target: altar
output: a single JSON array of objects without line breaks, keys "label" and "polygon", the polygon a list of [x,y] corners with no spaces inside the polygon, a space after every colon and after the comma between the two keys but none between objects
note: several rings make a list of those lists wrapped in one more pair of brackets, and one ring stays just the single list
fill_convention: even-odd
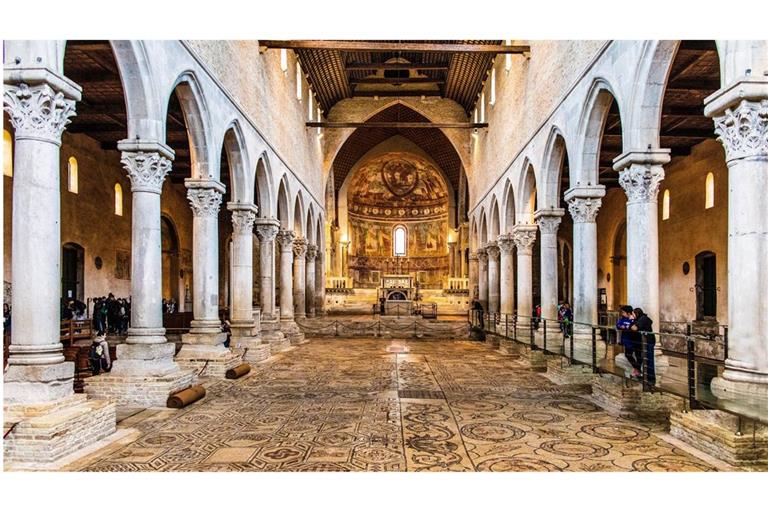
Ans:
[{"label": "altar", "polygon": [[390,275],[384,275],[381,280],[381,284],[378,291],[379,309],[380,314],[384,315],[401,316],[411,315],[413,311],[413,303],[416,299],[416,295],[413,281],[413,277],[407,274],[392,274]]}]

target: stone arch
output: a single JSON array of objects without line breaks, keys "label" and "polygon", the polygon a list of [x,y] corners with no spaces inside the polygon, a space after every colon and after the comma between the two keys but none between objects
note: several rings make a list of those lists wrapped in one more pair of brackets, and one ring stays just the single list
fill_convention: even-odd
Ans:
[{"label": "stone arch", "polygon": [[504,189],[503,204],[505,233],[511,233],[516,221],[514,190],[511,181],[507,178]]},{"label": "stone arch", "polygon": [[294,203],[294,215],[293,219],[294,231],[297,237],[298,235],[303,237],[305,232],[304,227],[303,219],[305,218],[304,213],[304,204],[303,195],[300,190],[296,196]]},{"label": "stone arch", "polygon": [[313,228],[314,224],[314,205],[310,204],[307,212],[306,221],[306,226],[305,230],[307,242],[310,244],[315,244],[314,232]]},{"label": "stone arch", "polygon": [[581,146],[579,166],[576,186],[596,186],[599,182],[599,156],[602,139],[603,130],[612,102],[617,102],[622,129],[622,140],[625,145],[627,139],[625,135],[626,125],[623,121],[622,112],[622,104],[614,89],[605,79],[596,78],[591,86],[579,121]]},{"label": "stone arch", "polygon": [[[181,107],[188,134],[189,142],[191,170],[191,178],[219,180],[219,167],[217,158],[211,157],[210,149],[213,145],[209,143],[210,131],[209,111],[197,78],[194,72],[190,70],[181,73],[174,83],[170,94],[176,94]],[[169,101],[165,103],[167,109]]]},{"label": "stone arch", "polygon": [[544,155],[543,166],[544,180],[543,185],[543,189],[540,194],[544,208],[557,208],[560,204],[562,176],[563,164],[568,157],[567,144],[564,135],[558,126],[552,126],[548,139]]},{"label": "stone arch", "polygon": [[470,239],[471,249],[474,252],[478,247],[478,224],[476,216],[473,216],[471,223]]},{"label": "stone arch", "polygon": [[318,214],[316,222],[315,237],[316,243],[319,248],[319,254],[323,254],[325,249],[324,238],[324,221],[322,215]]},{"label": "stone arch", "polygon": [[277,218],[280,222],[281,229],[289,229],[291,218],[290,219],[289,194],[287,180],[285,174],[279,183],[277,198]]},{"label": "stone arch", "polygon": [[272,172],[267,154],[264,151],[260,156],[257,162],[255,170],[254,189],[254,202],[258,208],[258,216],[261,218],[269,218],[274,217],[274,211],[272,203],[272,190],[271,181]]},{"label": "stone arch", "polygon": [[250,168],[249,161],[243,135],[240,124],[236,119],[229,126],[225,132],[222,144],[227,157],[230,174],[231,201],[237,203],[246,203],[248,194],[246,188],[246,170]]},{"label": "stone arch", "polygon": [[517,202],[518,208],[516,217],[519,223],[529,224],[533,224],[533,216],[537,206],[537,182],[534,168],[531,162],[526,158],[524,162],[522,171],[520,177],[520,184],[518,189],[520,194]]},{"label": "stone arch", "polygon": [[148,54],[144,42],[139,40],[109,40],[118,69],[126,103],[127,125],[127,139],[158,140],[164,140],[164,117],[159,97],[151,69],[148,63]]},{"label": "stone arch", "polygon": [[492,198],[491,207],[491,211],[489,239],[491,241],[496,241],[496,240],[501,232],[500,229],[500,215],[498,202],[495,196]]},{"label": "stone arch", "polygon": [[484,247],[488,242],[488,227],[486,218],[485,209],[481,210],[480,232],[481,240],[481,245]]}]

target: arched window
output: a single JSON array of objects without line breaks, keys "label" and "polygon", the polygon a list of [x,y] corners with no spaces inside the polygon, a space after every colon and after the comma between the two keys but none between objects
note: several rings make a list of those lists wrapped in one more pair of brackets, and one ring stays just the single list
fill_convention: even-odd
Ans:
[{"label": "arched window", "polygon": [[662,203],[662,220],[666,220],[669,219],[670,213],[670,193],[668,189],[664,191]]},{"label": "arched window", "polygon": [[310,88],[308,91],[308,117],[311,122],[312,122],[314,113],[313,98],[312,90]]},{"label": "arched window", "polygon": [[13,149],[12,136],[8,130],[4,130],[3,135],[4,157],[4,175],[7,176],[12,177],[13,173]]},{"label": "arched window", "polygon": [[301,101],[302,99],[302,73],[300,64],[297,59],[296,66],[296,95],[298,100]]},{"label": "arched window", "polygon": [[[512,62],[512,54],[506,54],[505,57],[505,68],[506,72],[509,72],[511,68]],[[511,46],[512,42],[512,40],[505,40],[505,45],[510,46]]]},{"label": "arched window", "polygon": [[399,225],[394,228],[393,236],[394,242],[394,256],[407,256],[407,232],[405,226]]},{"label": "arched window", "polygon": [[485,121],[485,92],[481,92],[480,103],[480,123],[484,123]]},{"label": "arched window", "polygon": [[490,84],[490,96],[489,103],[491,106],[495,104],[496,100],[496,73],[495,67],[491,69]]},{"label": "arched window", "polygon": [[705,192],[705,209],[713,208],[714,204],[714,189],[715,185],[714,180],[714,176],[712,172],[709,172],[706,177]]},{"label": "arched window", "polygon": [[[316,110],[316,118],[317,122],[322,122],[322,113],[320,107],[318,106]],[[318,126],[317,130],[317,134],[320,135],[322,134],[322,128]]]},{"label": "arched window", "polygon": [[281,49],[280,52],[280,67],[283,72],[286,72],[288,68],[288,62],[287,49]]},{"label": "arched window", "polygon": [[68,159],[68,177],[67,181],[68,187],[68,191],[77,194],[78,192],[78,163],[75,157],[73,156]]},{"label": "arched window", "polygon": [[123,214],[123,197],[122,188],[120,184],[116,183],[114,187],[115,201],[115,215],[122,216]]},{"label": "arched window", "polygon": [[474,122],[477,123],[479,122],[479,118],[478,116],[479,112],[479,108],[477,106],[474,110]]}]

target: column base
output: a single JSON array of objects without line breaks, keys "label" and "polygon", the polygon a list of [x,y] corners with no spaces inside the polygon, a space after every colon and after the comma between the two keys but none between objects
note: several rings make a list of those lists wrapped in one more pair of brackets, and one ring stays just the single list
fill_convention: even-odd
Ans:
[{"label": "column base", "polygon": [[224,342],[226,341],[227,335],[219,329],[218,331],[208,332],[196,332],[193,328],[187,333],[181,335],[182,342],[185,346],[189,345],[208,346],[223,346]]},{"label": "column base", "polygon": [[683,409],[684,403],[683,399],[667,394],[655,392],[643,392],[641,383],[628,381],[616,375],[595,375],[592,384],[592,398],[594,402],[606,409],[620,413],[630,413],[640,416],[657,418],[666,421],[672,411]]},{"label": "column base", "polygon": [[65,398],[40,404],[30,405],[13,404],[4,406],[4,432],[12,428],[3,442],[4,454],[4,463],[7,469],[24,469],[39,470],[54,469],[57,461],[70,454],[103,439],[116,431],[116,420],[115,403],[108,400],[90,400],[83,394],[72,394]]},{"label": "column base", "polygon": [[99,399],[114,399],[118,405],[127,405],[149,407],[165,407],[169,395],[196,384],[197,378],[195,371],[185,370],[179,370],[175,372],[159,376],[147,375],[115,375],[114,372],[91,377],[85,379],[85,391],[89,396]]},{"label": "column base", "polygon": [[547,372],[547,362],[548,356],[540,349],[534,350],[529,346],[525,345],[521,347],[521,358],[529,364],[531,370],[535,372]]},{"label": "column base", "polygon": [[280,322],[276,319],[266,319],[262,318],[261,325],[261,336],[262,340],[270,345],[271,354],[284,351],[290,348],[290,340],[285,337],[284,333],[280,331]]},{"label": "column base", "polygon": [[236,366],[241,363],[241,357],[222,345],[215,346],[205,345],[187,345],[185,344],[178,353],[175,358],[176,363],[184,370],[190,370],[200,377],[209,377],[221,379],[225,378],[226,371]]},{"label": "column base", "polygon": [[[574,355],[574,359],[579,362],[590,365],[592,360],[592,341],[591,332],[582,332],[574,331],[573,335]],[[605,359],[610,345],[606,345],[599,333],[596,333],[596,361],[598,365]],[[568,354],[570,350],[570,342],[568,342]]]},{"label": "column base", "polygon": [[302,344],[308,342],[304,334],[299,327],[292,318],[290,319],[281,319],[280,324],[280,328],[283,333],[290,341],[291,345],[297,345]]},{"label": "column base", "polygon": [[265,361],[271,356],[271,351],[269,343],[264,343],[260,337],[253,337],[249,338],[242,338],[238,340],[237,349],[241,353],[241,357],[243,361],[254,363]]},{"label": "column base", "polygon": [[132,343],[128,341],[132,338],[128,336],[127,343],[119,344],[116,349],[116,359],[113,364],[111,375],[120,376],[132,376],[140,378],[151,376],[159,377],[179,372],[179,367],[173,360],[176,349],[175,343],[170,342],[156,343]]},{"label": "column base", "polygon": [[726,369],[723,373],[723,377],[717,377],[713,378],[710,385],[713,393],[716,397],[723,399],[745,400],[749,402],[756,402],[764,407],[768,407],[768,383],[750,382],[739,380],[733,380],[728,377],[733,373],[738,373]]},{"label": "column base", "polygon": [[506,338],[499,338],[498,352],[504,355],[515,356],[515,357],[520,355],[523,349],[522,345],[510,339]]},{"label": "column base", "polygon": [[673,411],[670,416],[670,432],[672,436],[685,442],[702,451],[734,466],[761,466],[768,465],[768,427],[756,423],[753,437],[752,432],[752,424],[739,424],[739,418],[726,412],[713,410],[694,410],[689,412]]},{"label": "column base", "polygon": [[571,364],[567,358],[559,356],[551,356],[547,358],[547,372],[545,376],[551,381],[557,385],[566,387],[575,393],[584,394],[592,394],[592,383],[595,375],[592,373],[591,368],[580,364]]},{"label": "column base", "polygon": [[38,365],[10,365],[4,376],[4,403],[9,404],[49,403],[64,399],[73,394],[74,362],[63,362],[54,364]]}]

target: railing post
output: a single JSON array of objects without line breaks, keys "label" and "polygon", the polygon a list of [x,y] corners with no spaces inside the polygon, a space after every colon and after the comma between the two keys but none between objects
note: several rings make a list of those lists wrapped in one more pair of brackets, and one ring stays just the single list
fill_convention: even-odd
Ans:
[{"label": "railing post", "polygon": [[336,319],[334,322],[334,336],[337,337],[338,337],[338,322]]},{"label": "railing post", "polygon": [[546,319],[541,319],[542,326],[543,330],[543,350],[546,355],[547,352],[547,336]]},{"label": "railing post", "polygon": [[723,346],[724,354],[724,361],[728,359],[728,326],[724,326],[724,333],[723,337],[724,347]]},{"label": "railing post", "polygon": [[513,341],[518,342],[517,332],[517,328],[518,322],[517,313],[514,313],[513,320]]},{"label": "railing post", "polygon": [[591,340],[592,350],[591,359],[592,373],[598,373],[597,363],[596,344],[597,346],[596,339],[596,329],[593,325],[591,328]]},{"label": "railing post", "polygon": [[649,362],[647,356],[647,337],[645,332],[641,332],[641,349],[642,353],[641,360],[642,382],[642,390],[646,392],[651,390],[648,379],[648,374]]},{"label": "railing post", "polygon": [[[570,350],[570,354],[569,361],[570,359],[570,364],[574,364],[575,363],[574,354],[574,345],[573,336],[571,335],[572,336],[568,336],[569,340]],[[568,332],[568,327],[566,323],[565,331]]]},{"label": "railing post", "polygon": [[509,317],[508,313],[506,313],[504,314],[505,322],[505,338],[509,338],[509,323],[508,319]]},{"label": "railing post", "polygon": [[693,336],[689,335],[686,336],[687,360],[687,374],[688,384],[689,406],[691,410],[700,408],[698,401],[696,398],[696,386],[695,363],[695,342]]},{"label": "railing post", "polygon": [[529,326],[530,344],[532,352],[533,351],[537,350],[537,347],[535,341],[535,340],[534,317],[530,317]]}]

